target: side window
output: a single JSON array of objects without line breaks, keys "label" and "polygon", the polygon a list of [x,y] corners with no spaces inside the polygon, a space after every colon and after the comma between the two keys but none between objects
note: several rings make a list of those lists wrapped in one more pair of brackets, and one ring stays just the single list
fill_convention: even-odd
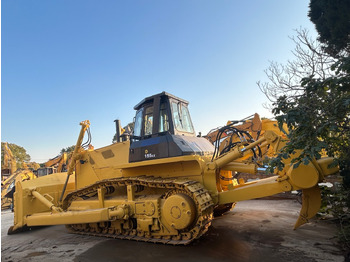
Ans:
[{"label": "side window", "polygon": [[140,137],[141,135],[142,122],[143,108],[141,108],[136,114],[134,128],[134,136]]},{"label": "side window", "polygon": [[174,125],[176,129],[180,131],[179,127],[180,128],[181,127],[180,118],[180,113],[178,109],[179,109],[179,104],[174,102],[171,103],[172,107],[172,110]]},{"label": "side window", "polygon": [[174,125],[177,130],[181,132],[185,132],[192,133],[194,132],[193,127],[191,122],[189,113],[188,109],[185,105],[180,103],[172,102],[172,112],[174,121]]},{"label": "side window", "polygon": [[186,106],[182,105],[181,107],[181,111],[182,125],[183,131],[187,132],[192,133],[194,132],[190,117],[188,109]]},{"label": "side window", "polygon": [[152,134],[153,122],[153,107],[151,106],[149,107],[147,107],[145,111],[144,128],[144,135],[150,135]]},{"label": "side window", "polygon": [[164,132],[169,130],[169,124],[167,112],[166,107],[166,103],[162,102],[160,106],[160,110],[159,127],[159,132]]}]

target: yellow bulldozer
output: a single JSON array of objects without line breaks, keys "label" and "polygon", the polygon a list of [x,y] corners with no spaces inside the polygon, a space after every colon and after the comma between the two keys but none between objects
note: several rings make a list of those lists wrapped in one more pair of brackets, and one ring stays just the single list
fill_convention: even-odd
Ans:
[{"label": "yellow bulldozer", "polygon": [[134,107],[136,113],[132,134],[123,133],[118,120],[116,143],[94,150],[88,148],[90,135],[87,143],[82,144],[85,131],[89,134],[89,121],[81,122],[81,129],[66,177],[59,173],[23,182],[17,181],[14,197],[14,224],[7,233],[12,234],[37,226],[65,224],[69,232],[80,234],[176,245],[185,245],[202,236],[211,224],[214,211],[222,206],[240,201],[268,196],[291,190],[303,190],[303,205],[295,227],[302,225],[317,213],[321,200],[318,184],[325,176],[339,172],[337,167],[330,168],[333,158],[324,158],[294,167],[289,159],[285,159],[285,167],[282,171],[276,170],[275,176],[251,182],[237,181],[233,179],[228,185],[222,186],[221,172],[256,172],[257,166],[254,162],[248,164],[238,160],[248,155],[254,157],[263,148],[273,148],[277,153],[287,141],[273,131],[267,130],[256,140],[232,145],[229,150],[218,154],[218,145],[213,145],[205,138],[196,136],[188,109],[188,102],[166,92],[162,92],[144,99]]}]

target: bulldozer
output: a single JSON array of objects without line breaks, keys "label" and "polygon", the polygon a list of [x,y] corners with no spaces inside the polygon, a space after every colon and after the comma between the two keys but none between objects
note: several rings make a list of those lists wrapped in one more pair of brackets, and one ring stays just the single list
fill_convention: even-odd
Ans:
[{"label": "bulldozer", "polygon": [[[38,226],[65,225],[69,232],[79,234],[175,245],[186,245],[205,234],[210,226],[216,209],[241,201],[268,196],[292,190],[303,190],[303,204],[295,228],[305,223],[316,214],[320,207],[321,198],[318,184],[325,176],[339,172],[337,168],[330,165],[334,159],[328,157],[311,161],[307,164],[293,165],[290,159],[284,159],[284,170],[275,170],[275,175],[268,178],[250,182],[231,180],[229,184],[224,186],[221,177],[223,171],[255,173],[257,169],[256,163],[243,163],[240,159],[248,156],[253,156],[264,147],[273,148],[277,153],[287,141],[273,131],[266,130],[261,137],[248,143],[237,143],[224,153],[217,153],[218,143],[214,145],[204,138],[196,136],[188,108],[189,102],[168,93],[163,92],[144,99],[134,107],[136,113],[132,134],[123,132],[118,120],[117,127],[116,143],[97,149],[88,146],[90,142],[89,120],[81,122],[81,128],[66,176],[58,173],[26,181],[17,181],[14,196],[14,225],[9,228],[8,234],[14,234]],[[85,131],[89,134],[88,141],[83,144]]]}]

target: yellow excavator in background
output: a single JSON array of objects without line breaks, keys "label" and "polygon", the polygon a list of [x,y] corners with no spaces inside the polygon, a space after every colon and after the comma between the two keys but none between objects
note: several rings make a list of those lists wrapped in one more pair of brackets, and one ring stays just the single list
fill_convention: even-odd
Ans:
[{"label": "yellow excavator in background", "polygon": [[[1,170],[8,170],[8,176],[4,179],[2,175],[2,181],[5,180],[16,172],[17,168],[17,163],[15,158],[12,153],[12,152],[9,147],[7,142],[5,143],[4,144],[4,162],[2,167]],[[3,171],[2,174],[3,176]]]},{"label": "yellow excavator in background", "polygon": [[[89,121],[81,122],[81,129],[66,176],[59,173],[27,181],[17,181],[14,197],[14,225],[9,229],[8,234],[16,233],[37,226],[65,224],[70,232],[80,234],[177,245],[185,245],[202,236],[211,224],[214,210],[220,206],[240,201],[273,195],[282,192],[297,190],[303,190],[303,204],[295,228],[305,223],[319,211],[321,199],[318,184],[328,175],[339,172],[337,167],[330,168],[333,158],[312,159],[307,165],[301,164],[295,168],[291,163],[291,158],[284,160],[284,170],[275,170],[275,176],[251,182],[233,180],[224,187],[221,172],[256,172],[258,165],[254,160],[265,148],[272,148],[276,154],[287,142],[284,137],[271,130],[265,130],[263,134],[248,141],[235,142],[225,151],[219,151],[219,142],[214,145],[204,138],[196,136],[188,109],[188,102],[165,92],[146,98],[134,107],[136,111],[133,133],[130,137],[121,133],[121,126],[117,124],[116,143],[94,150],[88,148],[90,140]],[[86,130],[89,136],[87,143],[81,144]],[[252,158],[251,163],[244,163],[243,158]]]},{"label": "yellow excavator in background", "polygon": [[20,181],[24,181],[29,180],[36,178],[36,175],[30,170],[18,170],[13,174],[9,176],[6,180],[2,182],[1,187],[1,209],[6,209],[10,208],[13,209],[13,197],[15,184]]},{"label": "yellow excavator in background", "polygon": [[[41,168],[40,169],[40,165],[34,162],[27,162],[29,163],[23,162],[22,165],[23,169],[18,170],[11,175],[4,181],[2,182],[1,201],[1,208],[4,209],[13,208],[13,202],[12,198],[15,191],[15,184],[19,181],[24,181],[33,179],[39,177],[49,175],[54,173],[66,171],[67,157],[67,153],[63,153],[63,154],[52,159],[45,163],[45,167]],[[10,153],[8,153],[11,158],[13,156],[12,165],[16,163],[11,151],[6,142],[5,146],[5,150]]]},{"label": "yellow excavator in background", "polygon": [[5,169],[10,167],[10,174],[5,180],[1,182],[1,209],[5,209],[12,208],[13,203],[12,199],[14,191],[14,186],[16,182],[21,181],[32,179],[36,177],[34,173],[26,168],[27,164],[23,162],[22,164],[26,170],[17,170],[17,162],[10,149],[7,142],[4,145],[4,167]]},{"label": "yellow excavator in background", "polygon": [[37,176],[40,177],[53,174],[56,173],[66,172],[67,164],[67,160],[68,158],[67,153],[63,153],[63,154],[57,156],[51,159],[44,164],[46,166],[36,170]]},{"label": "yellow excavator in background", "polygon": [[40,168],[40,165],[38,163],[34,162],[27,162],[29,163],[23,162],[22,165],[23,169],[26,170],[30,170],[34,171]]}]

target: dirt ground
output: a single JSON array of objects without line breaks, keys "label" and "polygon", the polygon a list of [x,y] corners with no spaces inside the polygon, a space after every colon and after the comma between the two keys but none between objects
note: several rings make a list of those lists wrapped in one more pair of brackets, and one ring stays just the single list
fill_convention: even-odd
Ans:
[{"label": "dirt ground", "polygon": [[187,246],[172,246],[123,240],[119,240],[68,234],[64,226],[56,226],[46,227],[10,236],[7,235],[7,230],[13,222],[13,213],[4,210],[1,215],[1,261],[72,261],[76,262],[95,261],[153,261],[194,261],[209,262],[213,261],[260,262],[266,261],[271,262],[311,262],[318,261],[323,262],[330,261],[339,262],[344,261],[344,257],[336,244],[336,227],[329,222],[316,220],[293,231],[293,225],[297,218],[300,204],[294,200],[251,200],[238,203],[234,209],[221,217],[215,219],[206,235]]}]

